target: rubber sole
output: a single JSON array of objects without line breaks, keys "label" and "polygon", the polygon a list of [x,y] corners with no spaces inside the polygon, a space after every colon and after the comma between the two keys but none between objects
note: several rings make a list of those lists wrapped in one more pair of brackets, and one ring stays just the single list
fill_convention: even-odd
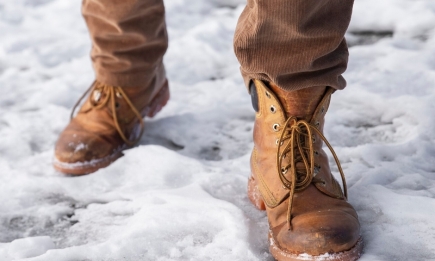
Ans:
[{"label": "rubber sole", "polygon": [[[122,151],[128,148],[128,146],[124,145],[119,148],[112,154],[106,157],[86,162],[69,163],[60,161],[55,158],[53,162],[54,168],[58,171],[68,175],[78,176],[92,173],[100,169],[108,166],[119,158],[123,156]],[[151,101],[148,106],[143,109],[141,113],[144,118],[147,117],[151,118],[155,116],[167,103],[170,97],[168,81],[166,81],[161,89]],[[137,137],[139,133],[140,125],[141,124],[137,124],[134,128],[132,135]]]},{"label": "rubber sole", "polygon": [[[276,260],[281,261],[298,261],[302,260],[309,261],[321,261],[325,260],[330,261],[355,261],[359,259],[362,253],[363,249],[363,241],[361,237],[354,246],[349,250],[337,253],[326,253],[322,255],[317,256],[313,256],[306,254],[296,254],[288,252],[278,247],[278,244],[274,241],[273,237],[269,231],[269,250],[272,255]],[[252,175],[248,181],[248,197],[254,206],[258,209],[262,211],[266,210],[266,206],[263,200],[256,181]]]}]

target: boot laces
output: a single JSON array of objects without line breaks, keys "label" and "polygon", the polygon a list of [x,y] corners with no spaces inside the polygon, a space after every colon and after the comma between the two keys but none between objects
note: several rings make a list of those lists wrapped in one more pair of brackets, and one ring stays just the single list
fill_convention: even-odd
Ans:
[{"label": "boot laces", "polygon": [[[134,146],[140,139],[144,131],[144,121],[142,116],[130,99],[128,97],[121,87],[115,86],[111,86],[95,82],[88,88],[88,89],[79,99],[74,106],[69,119],[72,119],[77,108],[86,95],[93,90],[90,99],[90,103],[93,109],[99,110],[103,108],[107,105],[110,106],[112,113],[113,120],[115,127],[123,141],[129,146]],[[116,101],[116,98],[124,99],[127,104],[136,117],[139,121],[140,125],[140,134],[136,139],[132,140],[128,139],[122,129],[119,122],[117,113],[117,109],[119,105]]]},{"label": "boot laces", "polygon": [[[347,198],[347,187],[345,177],[341,165],[335,152],[330,144],[321,132],[315,126],[304,120],[299,120],[292,115],[285,123],[281,133],[280,137],[277,141],[278,145],[277,154],[277,165],[279,177],[284,187],[289,190],[289,199],[287,217],[287,221],[290,231],[292,228],[291,222],[292,218],[292,207],[295,192],[301,191],[305,189],[312,183],[325,183],[320,179],[316,178],[317,173],[321,167],[315,165],[315,151],[312,138],[314,133],[318,134],[319,136],[328,147],[332,154],[338,167],[342,180],[345,198]],[[284,160],[289,155],[288,164],[284,165]]]}]

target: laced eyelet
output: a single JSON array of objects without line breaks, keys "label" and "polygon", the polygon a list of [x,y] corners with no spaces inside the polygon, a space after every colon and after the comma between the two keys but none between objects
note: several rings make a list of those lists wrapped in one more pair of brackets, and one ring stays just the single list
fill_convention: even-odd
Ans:
[{"label": "laced eyelet", "polygon": [[266,91],[265,94],[270,100],[271,96],[270,93]]},{"label": "laced eyelet", "polygon": [[[279,139],[276,139],[275,143],[277,144],[275,145],[283,145],[283,142],[281,142],[280,144]],[[285,159],[285,154],[284,157]]]},{"label": "laced eyelet", "polygon": [[101,98],[101,91],[97,90],[94,90],[93,94],[92,95],[93,100],[96,102],[98,102]]},{"label": "laced eyelet", "polygon": [[318,121],[316,121],[315,126],[318,127],[320,126],[320,122]]},{"label": "laced eyelet", "polygon": [[314,134],[312,136],[312,142],[315,143],[316,142],[316,138]]},{"label": "laced eyelet", "polygon": [[274,113],[272,114],[276,113],[276,107],[273,105],[271,105],[270,109],[271,113]]},{"label": "laced eyelet", "polygon": [[323,114],[325,110],[325,108],[323,106],[321,109],[321,113]]},{"label": "laced eyelet", "polygon": [[286,168],[281,168],[281,173],[285,175],[288,171],[288,169]]},{"label": "laced eyelet", "polygon": [[275,132],[279,131],[279,129],[280,125],[278,124],[274,124],[272,127]]},{"label": "laced eyelet", "polygon": [[116,92],[116,96],[121,99],[123,98],[121,93],[120,92]]}]

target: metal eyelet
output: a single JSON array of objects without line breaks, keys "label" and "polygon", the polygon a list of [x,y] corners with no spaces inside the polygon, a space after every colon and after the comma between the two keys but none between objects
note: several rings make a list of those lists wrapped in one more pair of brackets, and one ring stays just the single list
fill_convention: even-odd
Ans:
[{"label": "metal eyelet", "polygon": [[101,96],[101,91],[99,90],[94,90],[93,94],[92,95],[93,100],[96,102],[98,102],[100,100]]},{"label": "metal eyelet", "polygon": [[323,106],[321,109],[321,113],[323,114],[325,110],[325,108]]},{"label": "metal eyelet", "polygon": [[319,174],[320,170],[320,168],[316,167],[315,166],[313,176],[315,177]]},{"label": "metal eyelet", "polygon": [[270,93],[266,91],[265,94],[268,98],[272,98],[271,97]]},{"label": "metal eyelet", "polygon": [[319,152],[318,151],[314,151],[314,153],[317,157],[319,154]]},{"label": "metal eyelet", "polygon": [[123,98],[122,94],[120,92],[116,92],[116,96],[121,99]]},{"label": "metal eyelet", "polygon": [[316,121],[315,126],[318,127],[320,126],[320,122],[318,121]]},{"label": "metal eyelet", "polygon": [[117,101],[115,104],[115,108],[118,109],[119,109],[120,105]]},{"label": "metal eyelet", "polygon": [[279,129],[280,125],[278,124],[274,124],[272,127],[275,132],[279,131]]},{"label": "metal eyelet", "polygon": [[288,171],[288,169],[286,168],[281,168],[281,173],[285,175]]},{"label": "metal eyelet", "polygon": [[314,134],[312,136],[312,142],[315,143],[316,142],[316,138]]},{"label": "metal eyelet", "polygon": [[276,107],[273,105],[271,105],[270,108],[271,113],[274,113],[272,114],[276,113]]},{"label": "metal eyelet", "polygon": [[282,188],[286,190],[288,190],[288,188],[287,187],[283,185]]},{"label": "metal eyelet", "polygon": [[[275,143],[277,144],[275,145],[283,145],[283,142],[281,142],[280,144],[279,139],[276,139]],[[285,154],[284,157],[285,159]]]}]

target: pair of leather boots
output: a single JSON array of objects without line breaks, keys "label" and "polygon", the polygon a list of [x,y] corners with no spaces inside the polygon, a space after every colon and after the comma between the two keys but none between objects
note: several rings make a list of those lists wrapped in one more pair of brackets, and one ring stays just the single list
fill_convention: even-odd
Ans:
[{"label": "pair of leather boots", "polygon": [[[303,260],[325,260],[346,261],[357,260],[361,254],[363,245],[360,235],[360,226],[356,212],[348,202],[345,179],[339,162],[331,146],[323,135],[324,118],[329,106],[331,95],[334,90],[329,87],[317,87],[291,92],[283,90],[271,83],[254,80],[249,87],[256,116],[254,131],[254,147],[251,158],[251,176],[248,182],[248,197],[259,210],[266,210],[270,228],[269,232],[270,252],[278,261]],[[169,100],[169,91],[166,79],[153,80],[153,87],[146,90],[135,88],[124,88],[109,86],[96,82],[88,90],[89,95],[77,114],[61,134],[56,144],[54,166],[58,170],[66,174],[81,175],[88,174],[108,165],[121,156],[123,150],[136,144],[143,133],[145,116],[153,117]],[[330,149],[342,177],[344,192],[331,173],[326,152],[322,149],[323,143]]]}]

